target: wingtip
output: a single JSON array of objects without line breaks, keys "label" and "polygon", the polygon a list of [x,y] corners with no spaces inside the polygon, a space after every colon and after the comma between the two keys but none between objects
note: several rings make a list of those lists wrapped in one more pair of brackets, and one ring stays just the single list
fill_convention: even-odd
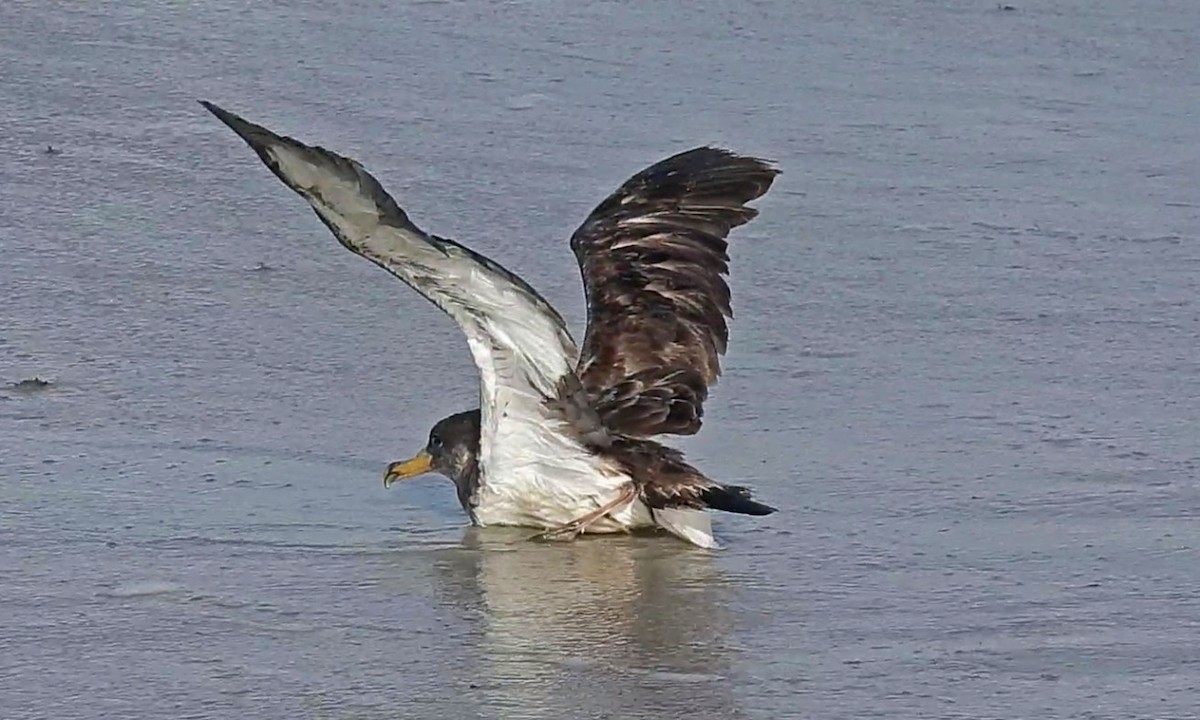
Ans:
[{"label": "wingtip", "polygon": [[782,174],[782,169],[778,167],[777,159],[740,153],[723,146],[714,144],[709,144],[697,147],[679,155],[685,155],[689,153],[714,153],[720,156],[726,161],[743,162],[754,165],[758,171],[768,173],[773,176]]},{"label": "wingtip", "polygon": [[226,116],[233,115],[214,103],[204,99],[198,99],[197,102],[203,107],[211,113],[224,121]]},{"label": "wingtip", "polygon": [[199,104],[244,138],[246,137],[245,130],[258,128],[259,127],[247,121],[236,114],[229,111],[209,101],[202,99],[198,99]]},{"label": "wingtip", "polygon": [[782,169],[780,168],[777,160],[773,158],[768,158],[759,156],[739,154],[733,153],[733,157],[745,162],[753,164],[759,172],[770,175],[772,179],[776,176],[782,174]]},{"label": "wingtip", "polygon": [[207,100],[201,99],[197,101],[228,127],[253,149],[270,167],[271,163],[266,154],[269,147],[279,144],[299,144],[298,142],[277,134],[262,126],[247,120],[235,113],[227,110]]},{"label": "wingtip", "polygon": [[777,512],[776,508],[754,500],[749,489],[741,486],[714,486],[703,493],[702,498],[709,508],[733,513],[757,516],[765,516]]}]

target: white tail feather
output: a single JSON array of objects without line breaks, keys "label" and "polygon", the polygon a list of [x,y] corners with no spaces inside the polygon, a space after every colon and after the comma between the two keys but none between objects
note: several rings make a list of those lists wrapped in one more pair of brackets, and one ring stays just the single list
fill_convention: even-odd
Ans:
[{"label": "white tail feather", "polygon": [[715,549],[719,547],[712,533],[710,512],[703,510],[665,508],[653,510],[653,515],[656,522],[659,526],[686,541],[703,548]]}]

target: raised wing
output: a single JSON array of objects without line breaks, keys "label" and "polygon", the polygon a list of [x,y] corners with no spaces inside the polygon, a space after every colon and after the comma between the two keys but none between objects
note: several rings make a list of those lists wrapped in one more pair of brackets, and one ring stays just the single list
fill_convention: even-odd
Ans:
[{"label": "raised wing", "polygon": [[[582,443],[606,445],[608,438],[571,368],[578,352],[562,318],[533,288],[498,264],[453,241],[429,235],[414,225],[381,184],[355,160],[279,135],[208,102],[201,103],[244,139],[276,176],[306,200],[343,246],[395,275],[448,314],[462,328],[481,376],[481,473],[487,478],[537,475],[537,464],[584,457]],[[522,449],[546,445],[548,428],[554,442],[571,446],[531,458]]]},{"label": "raised wing", "polygon": [[732,229],[752,220],[758,212],[745,204],[765,194],[779,171],[763,160],[735,155],[725,150],[703,147],[672,156],[636,174],[597,207],[571,237],[571,245],[581,268],[588,306],[588,326],[576,372],[607,428],[624,435],[646,437],[662,433],[693,434],[700,429],[704,400],[721,372],[719,358],[726,350],[728,338],[727,318],[731,318],[730,291],[725,278],[728,271],[727,236]]}]

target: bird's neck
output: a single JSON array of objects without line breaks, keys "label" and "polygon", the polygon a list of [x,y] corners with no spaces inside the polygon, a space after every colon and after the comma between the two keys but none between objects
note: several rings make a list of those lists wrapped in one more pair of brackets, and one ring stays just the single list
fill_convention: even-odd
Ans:
[{"label": "bird's neck", "polygon": [[474,523],[475,517],[474,508],[477,502],[477,492],[480,485],[480,473],[476,456],[472,456],[465,466],[453,479],[458,499],[462,508]]}]

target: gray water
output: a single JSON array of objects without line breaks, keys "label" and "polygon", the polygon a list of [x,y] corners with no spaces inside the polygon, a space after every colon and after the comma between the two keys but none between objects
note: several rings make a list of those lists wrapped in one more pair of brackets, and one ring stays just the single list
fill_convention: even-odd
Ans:
[{"label": "gray water", "polygon": [[[1196,718],[1200,692],[1200,5],[1192,2],[976,2],[640,3],[128,2],[4,0],[0,19],[0,718]],[[456,327],[408,288],[340,247],[324,227],[196,98],[361,159],[428,230],[460,239],[526,277],[583,333],[583,297],[566,238],[592,207],[636,169],[704,142],[775,159],[785,172],[731,247],[735,314],[725,374],[709,400],[704,432],[676,443],[712,477],[749,485],[781,511],[767,518],[717,517],[721,552],[698,551],[667,537],[585,539],[569,545],[523,543],[524,531],[468,531],[448,483],[435,477],[383,491],[382,468],[420,447],[433,420],[475,403],[477,377]],[[35,376],[52,381],[42,389],[9,386]]]}]

